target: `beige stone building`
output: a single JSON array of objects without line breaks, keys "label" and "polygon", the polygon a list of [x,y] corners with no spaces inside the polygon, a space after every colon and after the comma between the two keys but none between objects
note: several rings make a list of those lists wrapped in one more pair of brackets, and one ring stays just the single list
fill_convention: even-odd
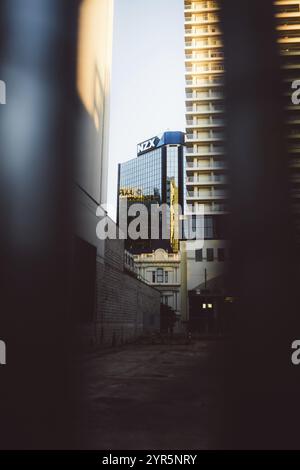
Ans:
[{"label": "beige stone building", "polygon": [[145,253],[138,255],[134,255],[134,260],[138,277],[161,292],[161,302],[170,306],[176,313],[179,319],[181,314],[181,281],[180,262],[181,258],[180,253],[169,253],[163,249],[158,249],[151,253]]}]

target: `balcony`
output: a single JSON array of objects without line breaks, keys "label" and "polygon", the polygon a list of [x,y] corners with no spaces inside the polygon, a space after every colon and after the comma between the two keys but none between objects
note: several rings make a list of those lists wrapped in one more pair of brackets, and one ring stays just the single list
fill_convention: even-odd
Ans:
[{"label": "balcony", "polygon": [[278,38],[278,43],[281,44],[287,44],[296,43],[300,43],[300,37],[283,37],[279,39]]},{"label": "balcony", "polygon": [[187,177],[186,182],[187,185],[196,186],[203,186],[220,185],[226,185],[227,183],[227,179],[224,174],[219,176],[221,177],[215,176],[207,176],[205,179],[202,174],[201,177]]},{"label": "balcony", "polygon": [[204,14],[202,15],[194,15],[186,16],[185,19],[185,25],[198,25],[211,24],[218,23],[220,18],[216,15],[212,14]]},{"label": "balcony", "polygon": [[207,129],[224,127],[224,121],[221,119],[205,120],[204,119],[200,121],[187,120],[186,123],[186,127],[190,129],[198,129],[207,128]]},{"label": "balcony", "polygon": [[228,212],[228,205],[223,203],[219,203],[221,204],[214,204],[212,208],[212,211],[217,213],[220,212]]},{"label": "balcony", "polygon": [[219,51],[208,51],[206,52],[194,54],[187,54],[186,57],[186,61],[189,62],[198,62],[196,61],[202,62],[211,61],[224,60],[224,56],[223,52]]},{"label": "balcony", "polygon": [[204,107],[198,108],[197,108],[196,112],[193,108],[188,107],[186,111],[186,116],[188,117],[199,116],[205,116],[216,115],[224,113],[224,108],[220,106],[219,108],[212,108],[203,106]]},{"label": "balcony", "polygon": [[282,67],[283,69],[288,70],[293,70],[300,69],[300,64],[290,63],[286,64],[285,63]]},{"label": "balcony", "polygon": [[217,194],[215,191],[202,191],[199,193],[196,191],[187,191],[186,195],[186,199],[189,200],[202,200],[206,201],[210,200],[227,199],[228,197],[228,193],[224,191]]},{"label": "balcony", "polygon": [[210,78],[197,78],[192,80],[188,79],[186,81],[186,87],[190,88],[194,88],[219,87],[224,85],[224,82],[222,78],[218,77],[212,77]]},{"label": "balcony", "polygon": [[202,133],[197,135],[193,134],[186,134],[186,142],[188,143],[193,142],[208,141],[206,142],[213,141],[223,141],[225,138],[224,134],[220,133],[216,133],[210,132],[212,133],[206,133],[208,134]]},{"label": "balcony", "polygon": [[202,215],[203,213],[203,209],[204,209],[204,214],[210,213],[211,205],[212,204],[201,204],[201,205],[203,208],[197,207],[199,206],[187,205],[185,213],[187,214],[185,215],[197,214]]},{"label": "balcony", "polygon": [[219,7],[217,3],[215,2],[208,2],[206,6],[200,5],[195,5],[185,6],[184,11],[187,14],[197,12],[201,12],[218,11],[219,9]]},{"label": "balcony", "polygon": [[185,49],[193,51],[194,50],[208,49],[223,48],[223,43],[219,40],[205,40],[201,41],[191,41],[193,42],[187,41],[185,44]]},{"label": "balcony", "polygon": [[285,23],[281,24],[276,27],[277,31],[296,31],[300,29],[300,24],[283,24]]},{"label": "balcony", "polygon": [[289,57],[293,57],[300,56],[300,44],[298,49],[285,49],[280,51],[281,56]]},{"label": "balcony", "polygon": [[215,27],[212,28],[208,27],[198,28],[195,27],[191,29],[185,29],[185,36],[186,38],[205,37],[221,36],[221,31]]},{"label": "balcony", "polygon": [[186,75],[199,75],[216,73],[217,74],[223,74],[224,72],[224,66],[221,64],[217,64],[211,63],[213,64],[190,67],[186,67],[186,71],[185,72]]},{"label": "balcony", "polygon": [[[196,96],[198,97],[188,98],[187,97],[186,102],[192,102],[190,103],[197,102],[208,102],[208,103],[212,101],[222,100],[225,98],[224,97],[223,93],[213,92],[215,93],[200,94]],[[186,108],[186,112],[189,113],[197,114],[197,112],[200,112],[204,110],[201,106],[191,107],[193,106],[189,106]]]},{"label": "balcony", "polygon": [[198,163],[200,162],[196,163],[187,163],[186,166],[186,171],[212,171],[210,170],[217,171],[226,171],[228,167],[227,166],[225,162],[203,163]]},{"label": "balcony", "polygon": [[[220,146],[216,147],[212,145],[208,149],[204,149],[200,150],[199,147],[196,151],[192,148],[187,148],[185,153],[187,158],[191,157],[195,157],[204,156],[204,157],[217,156],[224,155],[225,151],[224,147]],[[193,162],[187,162],[187,165],[191,164]]]},{"label": "balcony", "polygon": [[297,11],[289,11],[277,13],[276,12],[275,16],[277,19],[298,18],[299,18],[299,10]]},{"label": "balcony", "polygon": [[[227,204],[222,203],[218,204],[210,203],[212,204],[203,204],[204,208],[204,214],[215,214],[228,213],[228,208]],[[187,215],[192,214],[200,214],[200,216],[203,212],[199,207],[195,206],[188,205],[187,208],[186,213]]]}]

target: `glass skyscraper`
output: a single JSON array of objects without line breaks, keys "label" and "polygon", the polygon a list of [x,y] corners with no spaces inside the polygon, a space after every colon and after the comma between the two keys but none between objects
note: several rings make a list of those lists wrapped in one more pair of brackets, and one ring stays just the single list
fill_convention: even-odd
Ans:
[{"label": "glass skyscraper", "polygon": [[[128,206],[139,202],[144,204],[148,210],[149,217],[148,221],[149,231],[147,240],[144,239],[134,240],[127,239],[124,246],[133,253],[139,253],[151,251],[161,247],[170,251],[178,251],[178,242],[174,238],[174,228],[172,222],[172,208],[175,204],[179,204],[183,210],[184,204],[184,133],[180,132],[165,132],[162,136],[153,138],[138,145],[137,150],[137,157],[129,161],[119,165],[118,180],[118,209],[117,220],[120,225],[120,217],[121,201],[126,198]],[[170,215],[166,223],[170,232],[170,239],[151,239],[150,235],[151,213],[151,205],[160,205],[168,204],[170,211]]]}]

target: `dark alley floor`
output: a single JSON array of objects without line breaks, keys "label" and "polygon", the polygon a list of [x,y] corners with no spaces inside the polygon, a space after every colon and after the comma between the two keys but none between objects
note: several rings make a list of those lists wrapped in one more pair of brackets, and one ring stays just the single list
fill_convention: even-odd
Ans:
[{"label": "dark alley floor", "polygon": [[88,440],[88,447],[93,449],[146,450],[211,449],[215,448],[220,430],[220,419],[222,396],[222,387],[220,383],[222,347],[222,341],[207,341],[201,340],[188,345],[131,345],[118,350],[98,354],[88,358],[85,362],[88,383],[87,412],[85,419],[86,436]]}]

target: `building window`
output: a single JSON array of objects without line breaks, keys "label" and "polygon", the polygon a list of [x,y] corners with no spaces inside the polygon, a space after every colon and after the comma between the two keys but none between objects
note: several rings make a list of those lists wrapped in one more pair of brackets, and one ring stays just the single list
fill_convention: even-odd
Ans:
[{"label": "building window", "polygon": [[204,238],[207,239],[212,239],[214,236],[214,229],[213,218],[211,217],[206,217],[208,216],[204,217]]},{"label": "building window", "polygon": [[156,281],[156,273],[154,270],[152,273],[152,283],[155,283]]},{"label": "building window", "polygon": [[165,271],[165,283],[168,283],[169,281],[169,275],[168,271]]},{"label": "building window", "polygon": [[199,250],[195,250],[195,258],[196,262],[202,262],[203,260],[203,253],[202,249],[197,249]]},{"label": "building window", "polygon": [[207,251],[207,261],[211,262],[214,261],[214,249],[212,248],[208,248]]},{"label": "building window", "polygon": [[159,268],[158,270],[157,268],[157,283],[163,283],[163,269]]},{"label": "building window", "polygon": [[218,248],[218,261],[222,262],[225,261],[225,249],[223,248]]},{"label": "building window", "polygon": [[198,238],[211,239],[215,238],[214,235],[214,221],[212,217],[207,216],[203,217],[205,218],[193,215],[192,214],[191,221],[191,228],[189,222],[188,229],[188,230],[192,230],[193,234],[197,232]]}]

